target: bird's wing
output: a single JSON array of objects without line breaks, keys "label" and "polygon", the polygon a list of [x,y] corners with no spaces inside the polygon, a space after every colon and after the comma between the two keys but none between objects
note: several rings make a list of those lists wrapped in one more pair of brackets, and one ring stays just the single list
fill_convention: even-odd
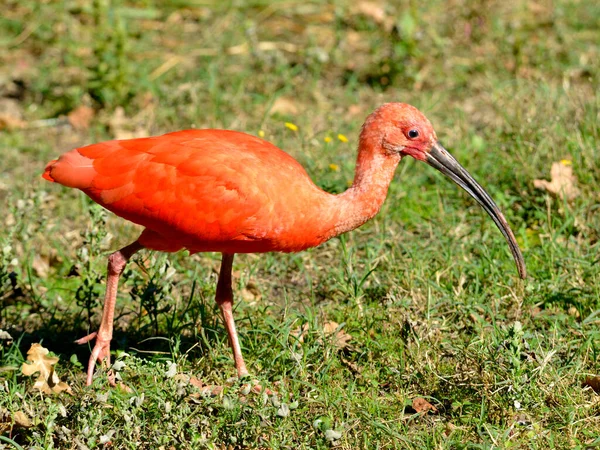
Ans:
[{"label": "bird's wing", "polygon": [[187,130],[157,137],[118,141],[110,141],[72,150],[47,167],[45,177],[65,185],[81,189],[95,201],[122,217],[142,225],[166,238],[183,242],[228,242],[238,240],[264,240],[275,239],[286,209],[284,195],[286,190],[294,191],[294,184],[315,187],[300,164],[287,154],[266,141],[241,133],[222,130]]}]

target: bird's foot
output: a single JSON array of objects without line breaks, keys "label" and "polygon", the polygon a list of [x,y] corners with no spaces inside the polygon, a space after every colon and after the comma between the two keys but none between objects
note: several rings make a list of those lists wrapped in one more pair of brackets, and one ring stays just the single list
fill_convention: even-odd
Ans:
[{"label": "bird's foot", "polygon": [[[89,360],[87,373],[86,384],[87,386],[91,385],[96,361],[99,362],[107,367],[110,367],[110,342],[113,336],[103,337],[99,337],[98,332],[94,332],[89,335],[75,341],[78,344],[86,344],[95,338],[96,341]],[[114,371],[110,370],[108,372],[108,379],[111,386],[116,386]]]},{"label": "bird's foot", "polygon": [[238,379],[243,380],[249,377],[250,375],[244,364],[244,366],[241,368],[237,368],[238,375]]},{"label": "bird's foot", "polygon": [[266,387],[262,386],[258,380],[252,380],[251,383],[246,383],[242,385],[240,392],[244,394],[251,392],[258,394],[264,393],[268,395],[277,395],[277,392]]},{"label": "bird's foot", "polygon": [[240,351],[237,355],[234,350],[234,359],[238,377],[241,380],[246,378],[249,377],[249,371],[248,371]]}]

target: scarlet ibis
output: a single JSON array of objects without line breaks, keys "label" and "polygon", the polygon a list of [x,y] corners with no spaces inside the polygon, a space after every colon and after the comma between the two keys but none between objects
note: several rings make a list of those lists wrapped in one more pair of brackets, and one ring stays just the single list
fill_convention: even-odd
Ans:
[{"label": "scarlet ibis", "polygon": [[367,117],[360,134],[355,177],[351,187],[339,195],[327,193],[316,186],[299,163],[289,155],[267,141],[236,131],[211,129],[179,131],[155,137],[109,141],[71,150],[48,164],[43,175],[44,179],[81,190],[93,200],[119,216],[145,227],[138,239],[109,256],[107,282],[103,313],[99,330],[76,341],[81,344],[96,340],[88,365],[86,384],[91,383],[96,361],[110,360],[110,343],[113,332],[113,318],[119,278],[131,256],[142,248],[171,252],[187,249],[191,254],[199,252],[221,252],[222,261],[216,289],[216,301],[221,309],[239,378],[248,374],[243,358],[233,318],[232,265],[234,253],[274,252],[296,252],[319,245],[336,236],[359,227],[375,215],[384,201],[397,165],[407,155],[432,166],[446,175],[470,194],[491,217],[507,241],[521,277],[526,277],[524,260],[510,227],[491,197],[438,141],[430,121],[414,107],[403,103],[387,103]]}]

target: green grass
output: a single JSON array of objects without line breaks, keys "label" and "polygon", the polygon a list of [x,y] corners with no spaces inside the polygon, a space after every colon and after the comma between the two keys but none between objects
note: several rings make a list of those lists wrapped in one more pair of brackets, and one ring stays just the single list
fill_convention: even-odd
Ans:
[{"label": "green grass", "polygon": [[[145,1],[43,2],[7,0],[0,21],[0,109],[28,126],[0,131],[0,328],[14,336],[13,345],[0,340],[0,448],[344,448],[592,448],[600,446],[600,395],[581,385],[586,377],[600,375],[600,196],[599,7],[595,1],[513,2],[388,2],[384,22],[356,11],[360,2],[245,2]],[[78,192],[47,183],[39,177],[47,161],[74,147],[110,138],[122,130],[155,134],[191,127],[226,127],[264,136],[297,158],[321,187],[337,193],[352,179],[357,135],[366,115],[385,101],[405,101],[418,107],[431,118],[440,139],[499,203],[522,246],[530,278],[520,282],[504,240],[484,212],[464,193],[430,168],[414,161],[402,161],[380,215],[360,229],[301,254],[237,255],[234,265],[237,292],[236,317],[245,358],[253,377],[279,395],[242,394],[214,297],[219,255],[141,253],[129,265],[121,283],[113,351],[124,364],[119,373],[131,392],[108,388],[106,374],[98,372],[91,388],[84,387],[84,369],[90,350],[72,343],[99,323],[107,254],[130,242],[140,230],[103,211]],[[19,372],[30,343],[39,342],[60,357],[57,372],[73,387],[73,395],[45,396],[30,389],[34,381]],[[570,204],[533,187],[533,179],[548,178],[552,162],[570,159],[582,193]],[[97,111],[88,129],[74,130],[63,117],[82,103]],[[352,336],[351,346],[340,350],[322,330],[327,321],[336,321]],[[225,389],[216,397],[204,397],[188,380],[192,376]],[[421,396],[438,408],[438,413],[416,414],[410,404]],[[18,411],[32,419],[31,427],[12,426]],[[270,113],[280,98],[291,100],[293,107]],[[119,107],[124,107],[125,124],[114,124]],[[168,377],[168,361],[177,363],[177,376]],[[309,330],[300,342],[296,331],[306,323]],[[285,121],[298,125],[296,133],[285,126]]]}]

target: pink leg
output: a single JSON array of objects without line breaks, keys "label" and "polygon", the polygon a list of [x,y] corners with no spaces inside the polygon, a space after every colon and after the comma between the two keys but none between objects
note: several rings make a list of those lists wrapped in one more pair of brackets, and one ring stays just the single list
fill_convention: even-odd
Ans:
[{"label": "pink leg", "polygon": [[236,367],[238,373],[238,377],[241,378],[249,374],[243,359],[233,317],[233,313],[232,309],[233,303],[232,278],[231,277],[234,254],[223,253],[222,258],[222,262],[216,292],[216,300],[222,312],[225,326],[228,334],[230,344],[232,348]]},{"label": "pink leg", "polygon": [[[105,361],[110,367],[110,342],[112,338],[114,313],[119,278],[131,256],[144,247],[137,240],[135,242],[110,255],[108,259],[108,264],[106,290],[101,324],[98,332],[94,332],[87,336],[74,342],[81,344],[85,344],[96,338],[96,342],[89,360],[86,383],[89,387],[91,384],[96,361],[101,362]],[[114,375],[109,372],[109,381],[111,385],[115,385]]]}]

